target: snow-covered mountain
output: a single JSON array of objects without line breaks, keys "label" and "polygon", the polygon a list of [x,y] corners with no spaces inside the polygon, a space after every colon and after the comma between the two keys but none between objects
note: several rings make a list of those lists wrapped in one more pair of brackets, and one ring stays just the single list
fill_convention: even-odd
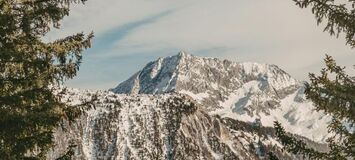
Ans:
[{"label": "snow-covered mountain", "polygon": [[[281,150],[281,145],[277,142],[273,128],[258,126],[229,118],[224,118],[217,116],[212,116],[205,112],[204,107],[186,95],[176,93],[155,95],[131,95],[117,94],[107,91],[103,92],[81,91],[75,89],[71,89],[66,91],[63,101],[71,105],[86,104],[91,104],[89,109],[78,119],[71,125],[63,124],[63,127],[57,129],[54,135],[55,145],[52,150],[48,153],[48,159],[56,159],[66,151],[66,147],[72,142],[77,145],[74,149],[74,159],[92,160],[123,159],[129,159],[136,160],[140,159],[169,160],[208,160],[217,159],[234,160],[238,159],[249,160],[263,159],[267,158],[267,152],[272,152],[278,155],[279,159],[299,159],[300,157],[296,155],[291,155]],[[308,140],[308,143],[320,149],[325,147]]]},{"label": "snow-covered mountain", "polygon": [[48,155],[48,159],[56,159],[66,151],[69,144],[74,143],[74,159],[90,160],[127,159],[200,160],[232,160],[241,159],[246,160],[267,159],[267,153],[272,152],[282,159],[303,159],[298,155],[293,155],[282,151],[282,146],[277,140],[272,124],[274,120],[280,121],[290,133],[299,134],[298,138],[305,140],[307,144],[322,151],[327,150],[327,146],[321,143],[327,135],[326,124],[330,118],[313,110],[312,103],[306,100],[303,93],[304,89],[303,85],[275,65],[251,63],[240,63],[212,58],[201,58],[181,52],[177,55],[159,59],[149,63],[140,71],[110,91],[94,91],[60,88],[56,89],[56,94],[60,94],[63,102],[75,107],[81,106],[86,109],[78,119],[70,125],[66,121],[54,133],[55,145]]},{"label": "snow-covered mountain", "polygon": [[162,58],[149,63],[141,70],[112,90],[115,93],[136,95],[139,94],[152,94],[173,93],[175,92],[188,95],[201,104],[210,115],[217,115],[247,122],[252,122],[259,118],[263,126],[272,126],[275,120],[281,122],[289,132],[304,136],[314,141],[323,142],[328,135],[326,126],[330,118],[322,113],[315,111],[312,103],[306,100],[304,94],[304,87],[302,83],[296,80],[284,71],[275,65],[252,63],[241,63],[213,58],[204,58],[191,55],[181,51],[178,55]]}]

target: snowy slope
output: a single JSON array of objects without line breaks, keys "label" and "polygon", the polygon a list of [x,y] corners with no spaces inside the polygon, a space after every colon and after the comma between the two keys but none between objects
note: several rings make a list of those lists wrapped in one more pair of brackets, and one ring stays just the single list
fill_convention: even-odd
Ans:
[{"label": "snowy slope", "polygon": [[304,88],[302,83],[296,80],[284,71],[275,65],[252,63],[249,62],[245,63],[232,62],[227,60],[221,60],[214,58],[204,58],[191,55],[181,51],[178,55],[162,58],[149,63],[140,71],[127,80],[111,90],[116,93],[134,94],[158,94],[175,92],[188,95],[204,106],[204,108],[210,115],[218,115],[248,122],[251,122],[260,117],[263,126],[272,126],[273,121],[278,120],[284,125],[287,131],[304,136],[319,142],[323,142],[328,135],[326,125],[330,118],[322,114],[313,110],[312,103],[306,100],[303,92]]},{"label": "snowy slope", "polygon": [[63,101],[69,104],[74,105],[90,102],[91,105],[78,120],[71,125],[64,125],[65,130],[58,128],[54,136],[56,143],[52,151],[48,153],[48,159],[55,159],[65,151],[65,147],[72,141],[78,146],[75,149],[75,159],[95,160],[100,159],[166,159],[189,160],[204,159],[208,160],[213,159],[222,159],[233,160],[238,159],[253,160],[266,158],[266,153],[271,151],[278,155],[281,159],[294,159],[299,157],[282,152],[280,144],[276,140],[274,131],[269,128],[254,128],[252,124],[242,122],[227,118],[223,118],[211,116],[204,111],[203,106],[198,105],[194,100],[189,97],[179,94],[142,95],[125,95],[108,92],[81,91],[76,89],[68,89]]}]

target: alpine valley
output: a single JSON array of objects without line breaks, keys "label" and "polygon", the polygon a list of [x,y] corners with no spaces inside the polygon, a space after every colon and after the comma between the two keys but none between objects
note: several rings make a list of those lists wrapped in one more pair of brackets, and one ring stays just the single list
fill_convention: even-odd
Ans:
[{"label": "alpine valley", "polygon": [[110,159],[145,159],[192,160],[203,159],[207,160],[216,159],[234,160],[239,159],[251,160],[260,159],[268,159],[267,152],[272,152],[282,159],[302,159],[301,155],[293,155],[282,151],[282,145],[278,142],[273,127],[273,121],[279,121],[290,134],[295,134],[299,138],[305,140],[307,144],[323,151],[328,149],[324,142],[328,136],[326,127],[331,118],[322,113],[315,111],[312,102],[305,99],[303,82],[297,81],[284,71],[275,65],[252,63],[242,63],[194,56],[181,51],[178,55],[162,58],[149,63],[141,70],[128,79],[109,91],[95,91],[72,89],[66,89],[62,101],[74,106],[80,105],[88,108],[80,118],[70,125],[66,123],[56,131],[54,136],[56,144],[48,154],[48,159],[54,159],[65,152],[67,146],[71,143],[75,144],[74,151],[75,159],[105,160]]}]

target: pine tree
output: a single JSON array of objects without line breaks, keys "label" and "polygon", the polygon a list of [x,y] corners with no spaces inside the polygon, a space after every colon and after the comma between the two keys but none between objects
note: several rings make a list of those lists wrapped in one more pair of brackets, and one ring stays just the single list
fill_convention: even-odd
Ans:
[{"label": "pine tree", "polygon": [[268,152],[267,157],[269,160],[279,160],[277,156],[272,152]]},{"label": "pine tree", "polygon": [[[308,147],[306,143],[285,132],[284,128],[276,121],[274,127],[275,125],[276,134],[286,150],[291,153],[303,155],[305,157],[312,159],[355,159],[355,133],[348,130],[354,130],[355,118],[355,78],[348,75],[344,72],[345,67],[341,67],[336,64],[334,59],[330,56],[326,55],[325,61],[326,67],[321,70],[321,75],[310,74],[310,83],[306,83],[306,91],[305,89],[306,98],[311,100],[315,104],[316,110],[321,111],[331,116],[332,120],[328,126],[328,131],[334,135],[326,140],[331,151],[327,152],[320,152],[310,147]],[[355,1],[349,0],[350,6],[345,4],[337,4],[332,0],[294,0],[301,8],[312,7],[312,13],[315,14],[318,25],[324,20],[328,21],[324,30],[337,37],[341,33],[345,33],[346,43],[349,44],[353,49],[355,45]]]},{"label": "pine tree", "polygon": [[53,144],[53,131],[63,119],[71,121],[80,114],[80,110],[68,106],[60,102],[59,94],[53,94],[53,86],[63,83],[64,80],[72,78],[75,76],[82,58],[81,54],[83,50],[89,47],[93,34],[86,35],[80,33],[51,42],[44,42],[42,39],[51,28],[60,28],[59,21],[69,14],[69,8],[72,3],[84,3],[85,0],[0,0],[0,116],[0,153],[1,159],[11,160],[28,159],[44,159],[48,150]]},{"label": "pine tree", "polygon": [[318,25],[326,21],[324,31],[329,32],[330,35],[335,35],[338,37],[341,32],[345,34],[346,43],[355,48],[355,36],[354,38],[355,32],[355,0],[347,0],[348,3],[335,2],[335,0],[293,0],[300,8],[304,8],[311,7],[311,10],[315,17]]}]

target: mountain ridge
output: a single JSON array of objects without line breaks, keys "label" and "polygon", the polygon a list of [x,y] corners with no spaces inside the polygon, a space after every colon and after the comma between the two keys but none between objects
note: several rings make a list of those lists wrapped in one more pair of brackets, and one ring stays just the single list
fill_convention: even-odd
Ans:
[{"label": "mountain ridge", "polygon": [[[177,80],[189,80],[189,77],[185,77],[188,75],[178,74],[180,70],[186,70],[189,66],[188,62],[194,61],[203,65],[206,64],[211,66],[221,64],[225,64],[225,67],[234,66],[242,67],[242,71],[247,72],[244,74],[251,74],[256,73],[263,74],[267,74],[268,71],[274,72],[278,72],[282,73],[285,77],[284,78],[291,80],[291,83],[299,83],[288,74],[277,66],[272,64],[262,64],[250,62],[233,62],[226,60],[220,60],[216,58],[212,58],[200,57],[194,56],[183,51],[181,51],[176,55],[163,58],[158,58],[158,60],[149,62],[143,69],[134,74],[131,78],[121,83],[115,88],[110,90],[116,93],[125,93],[128,91],[121,87],[127,87],[127,83],[133,80],[140,80],[135,83],[130,83],[130,85],[135,84],[137,85],[132,88],[142,86],[140,91],[133,90],[130,94],[134,94],[145,93],[152,94],[163,93],[171,91],[176,88],[170,87],[168,86],[176,83],[172,83],[160,84],[154,87],[155,90],[149,90],[149,85],[154,85],[154,81],[160,81],[155,78],[161,74],[166,74],[172,78],[169,82],[173,82]],[[137,84],[138,82],[148,84],[147,87]],[[142,77],[146,78],[141,80],[133,78]],[[208,69],[213,72],[212,67]],[[278,88],[281,83],[278,83]],[[258,76],[257,74],[252,76]]]},{"label": "mountain ridge", "polygon": [[[121,83],[110,91],[121,94],[155,94],[172,93],[176,92],[188,95],[204,106],[207,112],[212,115],[218,115],[249,122],[261,119],[262,124],[266,126],[272,126],[275,120],[282,122],[285,126],[287,131],[304,136],[319,142],[324,142],[328,136],[326,125],[330,118],[321,112],[316,112],[312,103],[305,99],[304,90],[304,85],[299,81],[293,78],[287,73],[276,65],[247,62],[233,62],[226,60],[221,60],[214,58],[197,57],[182,51],[176,55],[163,58],[150,62],[141,70],[125,81]],[[316,119],[319,123],[315,124]]]},{"label": "mountain ridge", "polygon": [[72,142],[76,145],[73,149],[74,159],[133,159],[160,159],[165,160],[176,159],[180,160],[213,159],[223,159],[230,160],[240,159],[251,160],[268,158],[267,152],[272,152],[282,159],[288,160],[295,159],[302,159],[302,155],[296,155],[284,152],[273,128],[273,121],[277,120],[282,123],[288,132],[320,151],[327,151],[327,146],[321,142],[328,136],[326,125],[329,118],[322,113],[314,111],[312,103],[305,99],[303,85],[277,66],[266,64],[233,62],[219,59],[198,57],[183,52],[176,55],[158,59],[149,63],[140,71],[110,91],[97,91],[60,88],[54,90],[61,94],[61,100],[70,106],[76,107],[84,105],[83,114],[71,124],[65,122],[55,131],[54,136],[55,145],[47,155],[49,159],[56,159],[66,151],[66,147]]},{"label": "mountain ridge", "polygon": [[[54,136],[55,143],[53,148],[47,155],[49,159],[56,159],[66,151],[64,147],[69,145],[72,141],[75,145],[73,159],[130,159],[134,160],[139,159],[160,159],[165,160],[176,159],[180,160],[213,159],[217,160],[222,159],[230,160],[241,159],[250,160],[267,158],[267,152],[272,152],[282,159],[288,160],[295,159],[300,159],[302,155],[294,155],[286,152],[282,152],[282,145],[278,142],[273,129],[269,127],[257,126],[253,123],[248,123],[232,119],[209,115],[194,99],[183,94],[176,93],[153,95],[145,94],[133,95],[117,94],[107,91],[97,91],[70,89],[65,89],[65,95],[62,97],[62,101],[73,106],[88,102],[91,104],[80,117],[71,124],[65,123],[55,131]],[[306,139],[308,144],[315,146],[319,149],[324,150],[325,146]]]}]

